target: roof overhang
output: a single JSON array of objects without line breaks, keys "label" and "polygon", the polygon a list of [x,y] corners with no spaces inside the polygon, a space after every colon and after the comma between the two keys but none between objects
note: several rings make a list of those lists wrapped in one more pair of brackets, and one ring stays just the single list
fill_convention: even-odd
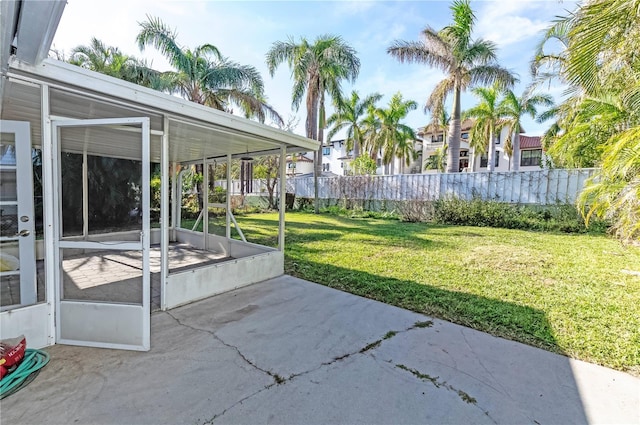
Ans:
[{"label": "roof overhang", "polygon": [[[40,118],[40,88],[44,83],[49,89],[51,115],[75,119],[86,119],[149,116],[151,120],[152,137],[151,160],[158,160],[160,153],[159,141],[162,134],[168,132],[171,146],[170,153],[171,161],[186,162],[231,155],[274,153],[284,146],[288,152],[317,150],[319,142],[240,117],[204,106],[170,95],[52,59],[46,59],[37,65],[31,65],[14,58],[10,63],[7,85],[1,107],[2,119],[23,119],[32,122],[33,133],[37,141]],[[107,155],[128,158],[134,156],[125,152],[135,134],[123,134],[121,139],[94,147],[97,155]],[[166,118],[169,128],[164,128]]]},{"label": "roof overhang", "polygon": [[13,53],[20,60],[26,63],[34,65],[39,63],[47,57],[56,31],[66,4],[66,0],[2,0],[0,4],[0,94],[1,97],[4,84],[4,77],[8,69],[10,58]]}]

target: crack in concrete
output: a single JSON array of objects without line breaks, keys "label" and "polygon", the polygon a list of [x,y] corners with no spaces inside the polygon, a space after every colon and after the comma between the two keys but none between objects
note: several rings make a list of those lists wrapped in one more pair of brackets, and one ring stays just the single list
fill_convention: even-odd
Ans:
[{"label": "crack in concrete", "polygon": [[412,374],[422,381],[429,381],[437,388],[444,388],[457,394],[461,399],[463,401],[474,406],[483,412],[493,423],[498,424],[496,420],[492,418],[488,411],[481,408],[478,404],[476,399],[464,391],[459,389],[444,381],[438,381],[439,377],[433,377],[427,374],[425,374],[415,369],[410,368],[402,364],[395,364],[396,368],[406,371]]},{"label": "crack in concrete", "polygon": [[268,385],[253,393],[248,395],[234,403],[230,406],[226,408],[221,412],[215,414],[212,418],[207,421],[203,422],[203,425],[212,425],[216,419],[224,415],[228,411],[247,400],[265,391],[278,384],[275,383]]},{"label": "crack in concrete", "polygon": [[[463,329],[459,329],[464,341],[471,352],[475,357],[480,365],[485,371],[501,389],[503,391],[497,391],[508,398],[514,402],[516,402],[511,395],[501,383],[494,375],[485,365],[482,361],[480,357],[475,351],[473,347],[469,342]],[[525,412],[522,412],[531,422],[537,422]],[[481,382],[486,385],[495,390],[497,389],[484,381]]]},{"label": "crack in concrete", "polygon": [[512,397],[510,395],[502,385],[495,377],[492,372],[488,370],[488,369],[481,360],[479,355],[475,351],[474,349],[468,341],[463,329],[459,329],[464,341],[472,354],[474,354],[480,365],[485,371],[496,383],[501,389],[502,394],[510,398]]},{"label": "crack in concrete", "polygon": [[286,380],[279,375],[260,367],[250,360],[242,353],[238,347],[228,343],[221,338],[213,331],[192,326],[183,322],[168,311],[164,312],[181,326],[199,332],[204,332],[208,334],[225,346],[234,350],[247,364],[273,378],[274,382],[248,395],[234,403],[220,412],[215,414],[212,418],[202,423],[205,425],[213,424],[216,419],[224,415],[228,411],[238,405],[264,391],[269,389],[274,386],[284,383]]},{"label": "crack in concrete", "polygon": [[329,366],[341,361],[345,360],[350,357],[359,354],[365,354],[374,349],[379,347],[384,341],[392,338],[399,334],[408,332],[414,329],[430,327],[434,324],[429,319],[428,321],[416,322],[412,326],[400,331],[388,331],[382,338],[369,343],[359,350],[343,354],[343,355],[335,357],[330,361],[321,363],[320,365],[312,369],[295,374],[290,375],[284,382],[288,382],[295,378],[312,373],[324,367]]},{"label": "crack in concrete", "polygon": [[260,367],[250,360],[242,353],[238,347],[228,343],[221,338],[213,331],[205,329],[195,327],[182,322],[182,321],[166,310],[165,313],[175,320],[179,325],[195,331],[204,332],[209,334],[215,338],[218,341],[228,348],[232,348],[245,362],[254,368],[266,374],[274,379],[274,384],[279,384],[284,382],[284,378],[279,375],[268,370],[264,369]]},{"label": "crack in concrete", "polygon": [[205,425],[209,425],[222,416],[227,412],[247,400],[277,385],[284,384],[294,379],[314,372],[324,367],[329,366],[358,354],[367,354],[369,351],[379,347],[383,341],[388,340],[399,334],[408,332],[414,329],[430,327],[434,324],[431,320],[423,321],[417,321],[411,326],[401,331],[389,331],[381,338],[366,345],[362,348],[356,351],[350,352],[340,356],[335,357],[330,361],[321,363],[319,366],[299,373],[293,374],[286,378],[260,367],[250,360],[242,353],[238,347],[228,343],[222,339],[213,331],[192,326],[183,322],[168,311],[163,312],[173,319],[179,325],[198,332],[204,332],[210,335],[225,346],[234,350],[249,365],[273,378],[274,382],[244,397],[203,423]]}]

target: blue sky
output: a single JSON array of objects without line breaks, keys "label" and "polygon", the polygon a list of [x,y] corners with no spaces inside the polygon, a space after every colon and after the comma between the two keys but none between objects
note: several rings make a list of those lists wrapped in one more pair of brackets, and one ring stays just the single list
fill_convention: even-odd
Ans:
[{"label": "blue sky", "polygon": [[[395,92],[401,92],[404,98],[415,100],[421,106],[407,117],[406,123],[415,128],[425,125],[430,119],[421,109],[429,93],[443,75],[438,71],[419,64],[401,64],[386,53],[386,48],[396,39],[417,40],[420,32],[427,25],[438,30],[450,22],[449,1],[249,1],[119,0],[103,1],[69,0],[52,46],[67,53],[75,46],[88,43],[93,35],[109,45],[118,46],[123,52],[151,61],[156,69],[168,69],[168,65],[152,46],[140,53],[134,41],[140,25],[147,14],[158,17],[178,32],[178,43],[190,47],[208,43],[216,45],[224,55],[240,63],[253,65],[262,73],[268,100],[285,119],[290,115],[296,115],[300,120],[295,132],[304,134],[305,105],[298,111],[291,110],[291,87],[290,72],[285,63],[270,78],[263,58],[273,42],[291,37],[313,39],[320,34],[337,34],[356,49],[361,62],[360,75],[354,84],[344,83],[344,92],[348,94],[354,88],[363,96],[375,92],[385,95],[379,105],[384,105]],[[475,36],[491,40],[497,44],[500,64],[518,74],[521,81],[514,90],[520,94],[530,82],[529,63],[541,33],[557,17],[575,8],[575,2],[552,0],[504,0],[500,1],[471,1],[477,18]],[[523,123],[528,135],[540,135],[548,126],[528,119]],[[475,99],[469,94],[463,96],[463,109],[473,106]],[[562,87],[551,87],[547,91],[556,96],[561,95]]]}]

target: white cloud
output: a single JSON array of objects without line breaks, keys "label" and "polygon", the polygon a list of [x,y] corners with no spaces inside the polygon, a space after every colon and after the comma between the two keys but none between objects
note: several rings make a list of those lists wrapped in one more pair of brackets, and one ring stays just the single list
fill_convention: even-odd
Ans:
[{"label": "white cloud", "polygon": [[334,10],[334,15],[339,16],[352,16],[361,14],[366,12],[375,6],[375,1],[360,0],[358,1],[348,1],[337,2],[336,6]]},{"label": "white cloud", "polygon": [[496,0],[483,2],[477,13],[476,35],[480,37],[494,42],[503,47],[534,37],[538,37],[539,33],[550,26],[549,15],[558,10],[558,0],[539,0],[497,1]]}]

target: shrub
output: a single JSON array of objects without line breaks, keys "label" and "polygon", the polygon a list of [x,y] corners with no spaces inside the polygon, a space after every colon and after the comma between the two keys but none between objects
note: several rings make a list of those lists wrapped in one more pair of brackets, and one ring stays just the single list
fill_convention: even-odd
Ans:
[{"label": "shrub", "polygon": [[587,229],[578,210],[573,205],[563,204],[548,206],[536,206],[511,204],[477,198],[470,200],[465,200],[457,198],[446,198],[433,202],[433,220],[438,223],[445,224],[536,230],[541,231],[559,231],[569,233],[580,233],[589,232],[603,233],[607,227],[605,222],[594,223]]},{"label": "shrub", "polygon": [[418,200],[411,200],[398,203],[398,210],[401,221],[410,222],[422,222],[431,221],[433,217],[433,202]]}]

